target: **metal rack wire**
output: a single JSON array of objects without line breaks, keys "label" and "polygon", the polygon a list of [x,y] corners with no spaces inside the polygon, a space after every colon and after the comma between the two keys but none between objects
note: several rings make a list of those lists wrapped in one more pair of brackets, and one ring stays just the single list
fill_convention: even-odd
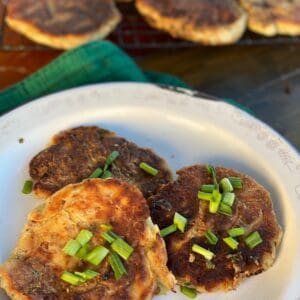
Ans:
[{"label": "metal rack wire", "polygon": [[[123,15],[123,20],[118,27],[108,38],[125,50],[129,51],[140,50],[150,51],[156,49],[177,49],[184,48],[199,47],[199,45],[189,42],[172,38],[172,37],[165,33],[151,28],[136,11],[132,3],[126,3],[118,5]],[[0,22],[0,44],[0,49],[14,51],[35,50],[49,49],[49,48],[36,44],[10,30],[3,30],[4,26],[4,17],[5,13],[3,13]],[[241,40],[235,45],[271,45],[294,44],[300,44],[300,37],[290,37],[280,36],[268,38],[249,32],[247,32]],[[2,5],[5,7],[6,0],[2,0]],[[14,38],[10,38],[13,34]]]}]

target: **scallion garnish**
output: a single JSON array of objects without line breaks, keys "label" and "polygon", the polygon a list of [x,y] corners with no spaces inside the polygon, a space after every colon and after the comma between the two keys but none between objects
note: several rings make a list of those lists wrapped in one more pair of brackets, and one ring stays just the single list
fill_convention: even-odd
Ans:
[{"label": "scallion garnish", "polygon": [[245,242],[250,249],[253,249],[254,248],[263,242],[263,241],[258,231],[256,231],[252,233],[245,239]]},{"label": "scallion garnish", "polygon": [[116,235],[112,232],[110,231],[105,232],[101,233],[101,237],[109,243],[111,244],[118,236]]},{"label": "scallion garnish", "polygon": [[219,190],[219,186],[217,180],[216,172],[215,168],[211,165],[207,165],[207,169],[210,174],[212,175],[214,184],[216,190]]},{"label": "scallion garnish", "polygon": [[226,193],[227,192],[231,192],[233,191],[233,187],[229,179],[227,178],[223,178],[220,182],[221,188],[222,186],[222,191]]},{"label": "scallion garnish", "polygon": [[63,273],[60,278],[64,281],[70,284],[75,285],[79,285],[79,284],[84,282],[85,280],[78,276],[72,273],[66,271],[64,272]]},{"label": "scallion garnish", "polygon": [[89,244],[84,244],[86,245],[82,246],[76,254],[76,258],[77,257],[81,259],[85,257],[89,250]]},{"label": "scallion garnish", "polygon": [[200,191],[198,193],[198,199],[202,200],[211,201],[213,196],[212,195],[211,193],[208,193]]},{"label": "scallion garnish", "polygon": [[85,280],[89,280],[92,279],[98,275],[99,275],[99,273],[95,271],[88,269],[83,272],[79,272],[75,271],[74,274],[80,277]]},{"label": "scallion garnish", "polygon": [[131,255],[134,250],[129,244],[122,239],[120,238],[116,238],[111,245],[111,248],[119,255],[124,259],[127,260]]},{"label": "scallion garnish", "polygon": [[181,293],[190,298],[193,299],[197,297],[197,291],[195,289],[187,287],[188,286],[180,286],[180,289]]},{"label": "scallion garnish", "polygon": [[81,230],[79,234],[77,235],[76,240],[78,242],[83,246],[88,243],[93,236],[93,233],[91,231],[87,230]]},{"label": "scallion garnish", "polygon": [[161,238],[162,236],[163,238],[177,231],[177,225],[173,224],[161,230],[160,231]]},{"label": "scallion garnish", "polygon": [[222,202],[219,207],[219,213],[229,216],[232,216],[232,209],[229,205],[225,204]]},{"label": "scallion garnish", "polygon": [[222,203],[223,203],[230,206],[231,208],[235,200],[235,194],[230,192],[226,192],[225,194],[224,192],[222,199]]},{"label": "scallion garnish", "polygon": [[108,170],[104,171],[104,172],[101,178],[104,179],[113,178],[113,174]]},{"label": "scallion garnish", "polygon": [[113,229],[112,225],[108,224],[101,224],[100,227],[102,230],[107,231],[111,231]]},{"label": "scallion garnish", "polygon": [[78,241],[74,240],[69,240],[65,246],[64,245],[63,252],[66,254],[70,256],[75,256],[78,251],[81,247],[81,245]]},{"label": "scallion garnish", "polygon": [[173,223],[176,225],[179,230],[179,231],[184,232],[188,221],[185,217],[176,212],[173,219]]},{"label": "scallion garnish", "polygon": [[91,178],[99,178],[103,172],[104,171],[100,168],[96,168],[93,173],[88,177]]},{"label": "scallion garnish", "polygon": [[115,277],[117,280],[121,278],[123,275],[127,273],[125,268],[120,258],[116,253],[112,252],[109,256],[108,259],[109,263],[112,268],[114,272]]},{"label": "scallion garnish", "polygon": [[218,241],[218,237],[210,230],[207,230],[204,235],[205,235],[206,238],[210,244],[215,245],[216,245]]},{"label": "scallion garnish", "polygon": [[234,188],[236,188],[241,189],[243,186],[243,182],[241,178],[237,177],[228,177],[229,180],[233,187]]},{"label": "scallion garnish", "polygon": [[205,257],[205,259],[209,260],[213,260],[211,259],[213,258],[215,254],[212,252],[196,244],[195,243],[192,247],[192,251]]},{"label": "scallion garnish", "polygon": [[212,192],[215,188],[215,186],[211,184],[204,184],[206,185],[202,185],[200,189],[202,192],[208,193],[212,193]]},{"label": "scallion garnish", "polygon": [[108,255],[109,251],[108,249],[100,245],[100,246],[95,247],[92,251],[87,254],[84,259],[92,264],[96,266],[100,264],[107,255]]},{"label": "scallion garnish", "polygon": [[236,237],[241,236],[245,234],[245,229],[242,227],[236,227],[238,228],[233,228],[229,230],[228,229],[228,234],[232,237]]},{"label": "scallion garnish", "polygon": [[119,152],[118,151],[114,151],[107,157],[104,168],[104,173],[108,168],[113,162],[113,161],[117,159],[119,155]]},{"label": "scallion garnish", "polygon": [[33,186],[33,182],[30,180],[26,180],[23,186],[22,191],[23,194],[30,194],[32,191]]},{"label": "scallion garnish", "polygon": [[209,212],[214,214],[217,213],[218,210],[221,202],[222,197],[221,193],[217,190],[214,190],[212,194],[212,199],[209,204]]},{"label": "scallion garnish", "polygon": [[227,238],[223,238],[223,240],[230,248],[234,250],[238,248],[239,242],[234,239],[231,237],[225,237]]},{"label": "scallion garnish", "polygon": [[156,176],[158,174],[158,170],[154,168],[148,164],[144,162],[143,162],[141,163],[140,163],[139,167],[147,173],[153,176]]}]

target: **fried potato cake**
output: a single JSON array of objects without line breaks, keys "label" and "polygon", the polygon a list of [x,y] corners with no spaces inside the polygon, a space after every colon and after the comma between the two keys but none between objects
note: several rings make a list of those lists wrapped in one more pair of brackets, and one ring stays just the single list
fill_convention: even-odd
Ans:
[{"label": "fried potato cake", "polygon": [[79,1],[73,0],[41,0],[37,1],[33,0],[10,0],[8,4],[6,21],[9,26],[16,31],[23,34],[30,39],[38,43],[52,47],[62,49],[69,49],[89,41],[103,38],[113,31],[121,19],[121,15],[117,9],[113,0],[83,0]]},{"label": "fried potato cake", "polygon": [[166,31],[176,38],[180,38],[208,45],[220,45],[233,43],[240,39],[247,27],[247,16],[243,9],[242,10],[235,0],[166,0],[162,1],[158,0],[136,0],[136,6],[138,10],[145,18],[151,26]]},{"label": "fried potato cake", "polygon": [[249,29],[255,32],[266,36],[283,35],[289,35],[293,36],[300,35],[300,0],[240,0],[242,5],[249,14],[249,20],[248,25]]},{"label": "fried potato cake", "polygon": [[[37,195],[42,196],[49,195],[68,184],[78,182],[89,177],[97,167],[103,167],[106,159],[112,151],[118,151],[120,155],[111,166],[112,177],[128,182],[137,186],[142,192],[145,197],[148,197],[156,192],[160,185],[169,182],[171,178],[171,174],[164,160],[155,154],[152,150],[141,148],[123,138],[115,136],[115,134],[106,130],[95,127],[78,127],[63,132],[54,137],[52,146],[42,151],[31,160],[29,168],[30,174],[35,182],[34,189]],[[145,162],[160,171],[156,176],[149,175],[139,167],[140,162]]]},{"label": "fried potato cake", "polygon": [[[166,266],[167,258],[164,241],[160,238],[158,227],[152,223],[146,201],[139,190],[133,186],[114,179],[90,179],[78,184],[69,185],[48,198],[46,203],[31,212],[17,245],[8,259],[0,268],[0,285],[12,299],[133,299],[151,299],[161,285],[167,289],[172,289],[174,284],[174,278]],[[113,272],[106,259],[97,267],[90,264],[84,260],[66,255],[62,250],[68,241],[75,238],[81,229],[89,229],[93,234],[91,248],[102,244],[109,249],[109,245],[101,236],[101,228],[102,224],[110,224],[115,232],[135,249],[132,254],[124,263],[127,273],[117,281]],[[85,270],[87,268],[92,269],[100,273],[97,277],[79,285],[72,285],[65,282],[60,279],[61,274],[66,270],[70,272]]]},{"label": "fried potato cake", "polygon": [[[235,170],[220,167],[216,168],[218,180],[228,176],[239,177],[243,180],[243,188],[235,190],[236,199],[233,206],[233,215],[229,216],[218,213],[212,215],[208,210],[208,201],[199,200],[196,195],[203,184],[213,184],[212,177],[205,166],[197,165],[191,167],[183,168],[177,172],[179,177],[175,182],[163,186],[157,194],[149,198],[148,202],[153,220],[161,229],[173,223],[173,215],[177,212],[189,219],[185,233],[177,232],[166,237],[166,241],[168,256],[168,266],[180,284],[189,283],[200,292],[225,291],[233,289],[246,277],[259,273],[269,268],[274,262],[277,248],[281,240],[282,233],[276,219],[269,193],[250,177]],[[228,236],[227,230],[238,227],[245,227],[245,237],[257,230],[264,241],[252,250],[245,244],[244,237],[237,238],[239,245],[236,250],[232,250],[222,239]],[[211,261],[207,261],[204,257],[192,251],[192,244],[197,244],[208,250],[212,251],[215,255]],[[216,245],[211,245],[205,237],[205,232],[209,229],[220,239]]]}]

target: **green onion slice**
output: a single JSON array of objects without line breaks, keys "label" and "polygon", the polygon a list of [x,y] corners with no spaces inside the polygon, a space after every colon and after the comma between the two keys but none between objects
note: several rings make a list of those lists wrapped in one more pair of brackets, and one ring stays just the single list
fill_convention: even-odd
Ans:
[{"label": "green onion slice", "polygon": [[243,182],[241,178],[237,177],[228,177],[228,178],[231,183],[233,187],[234,188],[241,189],[243,186]]},{"label": "green onion slice", "polygon": [[113,162],[114,161],[118,158],[119,154],[119,152],[117,151],[113,151],[107,158],[105,163],[104,170],[105,172],[108,168]]},{"label": "green onion slice", "polygon": [[60,278],[64,281],[70,284],[75,285],[79,285],[79,284],[84,282],[86,280],[84,280],[80,277],[76,275],[66,271],[64,272],[63,273]]},{"label": "green onion slice", "polygon": [[93,173],[88,177],[90,178],[96,178],[100,177],[103,172],[104,171],[100,168],[96,168],[98,169],[95,169]]},{"label": "green onion slice", "polygon": [[101,224],[100,227],[102,230],[107,231],[111,231],[113,229],[112,225],[108,224]]},{"label": "green onion slice", "polygon": [[245,229],[242,227],[236,227],[238,228],[233,228],[229,230],[228,229],[228,234],[232,237],[236,237],[241,236],[245,234]]},{"label": "green onion slice", "polygon": [[233,191],[233,187],[229,179],[227,178],[223,178],[220,182],[220,184],[222,188],[223,192],[231,192]]},{"label": "green onion slice", "polygon": [[116,238],[118,238],[118,236],[112,232],[110,231],[105,232],[101,233],[101,237],[109,243],[111,244],[114,240],[115,241]]},{"label": "green onion slice", "polygon": [[210,201],[209,206],[209,212],[214,214],[217,213],[218,210],[221,202],[222,197],[221,193],[217,190],[214,190],[212,194],[212,201]]},{"label": "green onion slice", "polygon": [[263,241],[258,231],[256,231],[252,233],[245,239],[245,242],[250,249],[253,249],[254,248],[263,242]]},{"label": "green onion slice", "polygon": [[33,181],[29,180],[26,180],[23,186],[22,191],[23,194],[30,194],[32,191],[33,185]]},{"label": "green onion slice", "polygon": [[195,243],[192,247],[192,251],[203,256],[204,256],[204,258],[210,261],[214,256],[215,254],[212,252],[196,244]]},{"label": "green onion slice", "polygon": [[221,203],[219,207],[219,213],[229,216],[232,216],[232,209],[229,205],[222,203]]},{"label": "green onion slice", "polygon": [[83,246],[89,242],[93,236],[93,233],[91,231],[87,230],[81,230],[79,234],[77,235],[76,240],[78,242]]},{"label": "green onion slice", "polygon": [[107,255],[108,255],[109,251],[108,249],[100,245],[100,246],[95,247],[92,251],[87,254],[84,259],[94,265],[97,266],[102,262]]},{"label": "green onion slice", "polygon": [[215,188],[215,186],[211,184],[204,184],[206,185],[202,185],[200,189],[202,192],[208,193],[212,193]]},{"label": "green onion slice", "polygon": [[83,272],[74,272],[74,274],[80,277],[85,280],[89,280],[94,278],[95,277],[99,275],[99,273],[95,271],[88,269]]},{"label": "green onion slice", "polygon": [[161,230],[160,231],[161,238],[162,236],[163,238],[177,231],[177,225],[173,224]]},{"label": "green onion slice", "polygon": [[104,171],[104,172],[101,178],[104,179],[113,178],[113,174],[108,170]]},{"label": "green onion slice", "polygon": [[111,245],[111,248],[119,255],[124,259],[127,260],[131,255],[134,250],[129,244],[119,237],[120,238],[115,239]]},{"label": "green onion slice", "polygon": [[123,275],[127,273],[127,272],[120,258],[116,253],[112,252],[109,256],[108,259],[109,263],[112,268],[114,272],[115,277],[117,280],[121,278]]},{"label": "green onion slice", "polygon": [[84,244],[86,245],[82,246],[76,254],[76,258],[77,257],[81,259],[85,257],[89,250],[89,244]]},{"label": "green onion slice", "polygon": [[188,221],[185,217],[176,212],[173,219],[173,223],[176,225],[179,230],[179,231],[184,232]]},{"label": "green onion slice", "polygon": [[77,252],[78,252],[81,247],[81,245],[78,241],[74,240],[69,240],[65,246],[64,245],[63,252],[66,254],[70,256],[75,256]]},{"label": "green onion slice", "polygon": [[225,237],[227,238],[223,238],[223,240],[230,248],[234,250],[238,248],[239,242],[234,239],[231,237]]},{"label": "green onion slice", "polygon": [[205,232],[205,236],[209,243],[213,245],[216,245],[218,241],[218,237],[210,230],[208,230]]},{"label": "green onion slice", "polygon": [[195,289],[187,287],[188,286],[180,286],[180,289],[181,293],[190,298],[193,299],[197,297],[197,291]]},{"label": "green onion slice", "polygon": [[211,201],[213,197],[211,193],[208,193],[200,191],[198,193],[198,199],[202,200]]},{"label": "green onion slice", "polygon": [[159,171],[151,166],[144,162],[141,162],[139,165],[139,167],[147,173],[153,176],[156,176],[157,175]]},{"label": "green onion slice", "polygon": [[230,206],[231,208],[234,203],[235,199],[235,194],[230,192],[226,192],[225,194],[224,192],[222,199],[222,203],[223,203]]},{"label": "green onion slice", "polygon": [[207,165],[207,169],[210,174],[212,175],[214,184],[216,190],[219,190],[219,186],[217,180],[216,172],[215,168],[211,165]]}]

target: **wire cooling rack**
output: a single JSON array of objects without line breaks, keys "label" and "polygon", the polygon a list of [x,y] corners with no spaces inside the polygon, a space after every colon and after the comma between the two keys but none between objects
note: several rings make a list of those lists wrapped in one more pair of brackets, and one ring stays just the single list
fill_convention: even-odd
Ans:
[{"label": "wire cooling rack", "polygon": [[[199,47],[199,45],[189,42],[172,38],[172,37],[165,33],[151,28],[137,12],[133,3],[124,3],[119,5],[123,18],[121,23],[118,27],[108,38],[125,50],[129,51],[150,51],[156,49],[175,49],[184,48]],[[2,14],[0,9],[0,49],[12,51],[16,51],[49,49],[49,48],[36,44],[26,38],[11,30],[6,26],[4,21],[5,15],[5,8],[7,0],[2,0]],[[288,37],[280,36],[268,38],[247,31],[244,37],[235,45],[270,45],[293,44],[300,44],[300,37]]]}]

